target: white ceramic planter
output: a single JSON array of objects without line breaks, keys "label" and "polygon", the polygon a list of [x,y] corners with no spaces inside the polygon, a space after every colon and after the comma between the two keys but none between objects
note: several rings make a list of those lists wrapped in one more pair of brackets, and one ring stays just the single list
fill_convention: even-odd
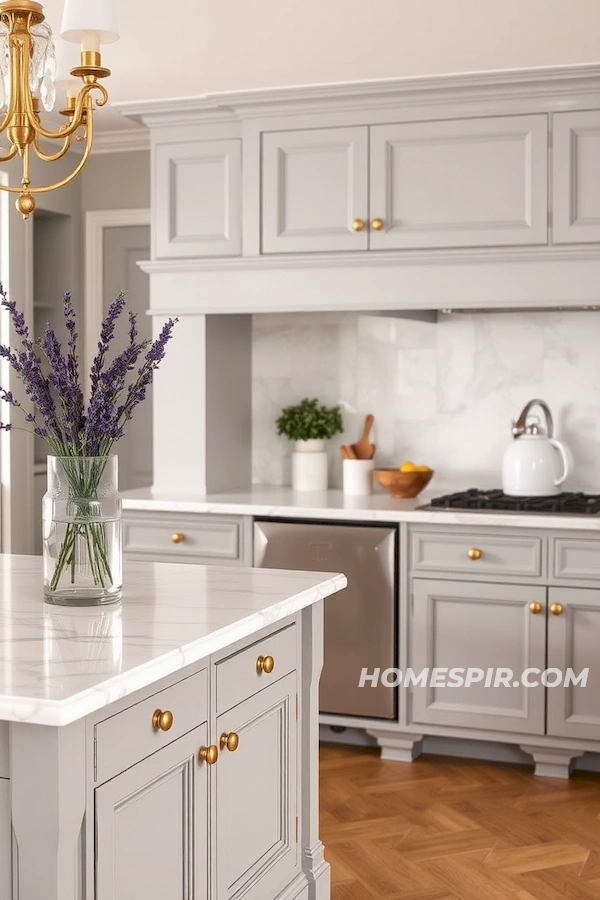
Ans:
[{"label": "white ceramic planter", "polygon": [[324,440],[308,440],[306,441],[296,441],[292,455],[292,488],[296,491],[327,491],[328,479],[328,459]]}]

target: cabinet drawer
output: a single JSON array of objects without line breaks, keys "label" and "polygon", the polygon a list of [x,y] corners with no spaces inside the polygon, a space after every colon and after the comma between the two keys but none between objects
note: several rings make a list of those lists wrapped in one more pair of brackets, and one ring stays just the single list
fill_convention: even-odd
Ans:
[{"label": "cabinet drawer", "polygon": [[552,570],[554,578],[576,581],[600,580],[600,539],[594,538],[560,538],[553,539],[552,554]]},{"label": "cabinet drawer", "polygon": [[[100,722],[95,727],[96,782],[101,783],[170,743],[207,720],[208,714],[208,684],[207,671],[203,670]],[[172,726],[166,732],[153,725],[153,716],[156,710],[172,712]]]},{"label": "cabinet drawer", "polygon": [[533,577],[540,577],[542,573],[542,539],[538,537],[493,535],[477,532],[468,533],[442,532],[413,532],[411,543],[412,547],[411,558],[413,572],[436,572],[466,574],[479,578],[487,573],[492,574],[515,575]]},{"label": "cabinet drawer", "polygon": [[[281,631],[277,632],[238,652],[216,663],[216,697],[217,715],[221,714],[259,691],[265,687],[296,669],[296,625],[291,625]],[[259,657],[273,657],[274,667],[271,672],[260,671],[257,662]]]},{"label": "cabinet drawer", "polygon": [[131,512],[124,515],[124,552],[133,557],[151,558],[155,560],[202,562],[243,562],[245,554],[249,552],[246,547],[245,518],[232,516],[199,516],[191,514],[155,513],[148,514]]}]

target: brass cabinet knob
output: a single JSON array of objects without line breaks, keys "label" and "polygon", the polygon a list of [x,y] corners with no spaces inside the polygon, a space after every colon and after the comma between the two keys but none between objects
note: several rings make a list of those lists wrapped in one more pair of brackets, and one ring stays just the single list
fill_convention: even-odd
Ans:
[{"label": "brass cabinet knob", "polygon": [[239,745],[239,738],[238,734],[234,732],[228,733],[222,733],[220,737],[219,744],[221,750],[226,749],[231,752],[235,752]]},{"label": "brass cabinet knob", "polygon": [[201,747],[198,752],[198,763],[206,762],[209,765],[213,765],[217,762],[218,756],[218,749],[216,745],[209,745],[208,747],[204,746]]},{"label": "brass cabinet knob", "polygon": [[542,605],[538,602],[533,602],[529,603],[529,609],[531,613],[535,615],[539,614],[542,610]]},{"label": "brass cabinet knob", "polygon": [[365,225],[365,221],[359,218],[355,218],[352,223],[352,229],[356,232],[360,232],[364,230]]},{"label": "brass cabinet knob", "polygon": [[384,227],[384,221],[380,218],[375,218],[371,220],[371,228],[376,231],[381,231]]},{"label": "brass cabinet knob", "polygon": [[468,558],[473,561],[481,559],[483,553],[481,549],[477,548],[470,548],[467,552]]},{"label": "brass cabinet knob", "polygon": [[274,658],[269,655],[267,656],[258,656],[256,663],[256,669],[259,675],[260,673],[270,674],[273,671],[275,663]]},{"label": "brass cabinet knob", "polygon": [[564,610],[563,606],[559,603],[552,603],[550,607],[550,611],[552,615],[557,616],[561,615]]},{"label": "brass cabinet knob", "polygon": [[152,725],[154,729],[166,732],[172,727],[174,719],[173,714],[170,710],[163,711],[159,709],[154,711],[152,718]]},{"label": "brass cabinet knob", "polygon": [[181,533],[176,533],[178,532],[171,534],[171,539],[173,543],[178,544],[184,541],[184,535]]}]

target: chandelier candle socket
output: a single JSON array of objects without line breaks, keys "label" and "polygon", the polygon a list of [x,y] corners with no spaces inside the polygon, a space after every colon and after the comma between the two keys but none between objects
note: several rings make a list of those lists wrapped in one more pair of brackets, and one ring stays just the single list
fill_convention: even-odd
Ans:
[{"label": "chandelier candle socket", "polygon": [[[68,341],[65,353],[51,325],[47,324],[43,334],[36,342],[32,341],[24,316],[8,298],[0,284],[0,305],[7,309],[21,346],[16,350],[0,344],[0,354],[23,384],[27,400],[21,402],[12,391],[0,387],[0,400],[6,401],[14,416],[22,415],[25,428],[44,439],[53,454],[48,459],[48,490],[43,501],[44,592],[47,602],[65,605],[95,605],[120,599],[122,584],[121,504],[117,491],[117,460],[112,451],[138,405],[144,400],[156,370],[162,360],[176,320],[168,319],[155,341],[139,341],[135,313],[128,313],[128,340],[124,350],[115,353],[112,346],[118,321],[125,308],[125,298],[121,294],[111,305],[102,324],[97,353],[91,365],[89,400],[85,402],[78,358],[76,317],[70,293],[64,295],[63,312]],[[0,424],[5,431],[18,427],[11,421]]]},{"label": "chandelier candle socket", "polygon": [[[61,33],[64,40],[81,44],[80,65],[71,69],[65,109],[60,112],[70,120],[58,131],[50,131],[43,126],[40,119],[40,102],[46,112],[52,111],[55,102],[57,82],[55,49],[51,29],[45,21],[43,7],[34,0],[4,0],[0,5],[0,134],[5,134],[9,144],[8,148],[0,148],[0,162],[9,161],[18,155],[22,161],[21,186],[0,184],[0,189],[18,194],[16,206],[25,219],[35,210],[34,193],[50,191],[68,183],[82,170],[91,152],[93,139],[92,92],[97,92],[96,105],[103,106],[108,100],[107,90],[97,81],[110,75],[110,70],[101,65],[100,44],[118,41],[117,23],[112,0],[66,0],[63,17]],[[59,181],[43,186],[30,186],[30,154],[31,148],[42,161],[52,162],[67,154],[73,140],[84,143],[84,150],[81,158],[71,173]],[[58,142],[58,149],[44,149],[42,142]],[[82,85],[74,90],[72,84],[78,85],[77,79],[81,79]]]}]

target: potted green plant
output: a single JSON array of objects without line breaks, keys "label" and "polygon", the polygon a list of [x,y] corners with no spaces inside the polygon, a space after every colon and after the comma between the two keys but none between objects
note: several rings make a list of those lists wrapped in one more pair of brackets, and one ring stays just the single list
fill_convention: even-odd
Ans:
[{"label": "potted green plant", "polygon": [[300,403],[284,407],[276,421],[277,435],[283,435],[295,442],[292,457],[292,486],[293,490],[318,491],[327,490],[327,455],[324,442],[344,430],[340,406],[327,407],[319,403],[317,399],[304,398]]}]

